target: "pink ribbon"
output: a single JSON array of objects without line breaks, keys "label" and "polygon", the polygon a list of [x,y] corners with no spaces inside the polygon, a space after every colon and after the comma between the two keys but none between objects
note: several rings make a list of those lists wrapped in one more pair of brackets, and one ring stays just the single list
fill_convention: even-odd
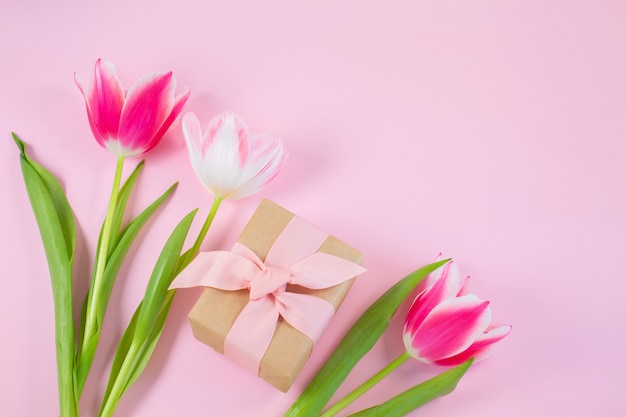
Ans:
[{"label": "pink ribbon", "polygon": [[231,252],[224,251],[206,252],[199,254],[173,282],[170,288],[184,288],[204,286],[231,291],[246,289],[250,290],[250,300],[238,317],[226,337],[224,344],[224,354],[230,357],[257,374],[261,360],[271,342],[279,316],[314,342],[318,339],[335,312],[332,304],[317,296],[287,291],[287,283],[313,289],[327,288],[341,283],[365,271],[364,267],[339,257],[317,251],[328,236],[300,218],[293,217],[272,245],[263,263],[253,251],[237,242]]}]

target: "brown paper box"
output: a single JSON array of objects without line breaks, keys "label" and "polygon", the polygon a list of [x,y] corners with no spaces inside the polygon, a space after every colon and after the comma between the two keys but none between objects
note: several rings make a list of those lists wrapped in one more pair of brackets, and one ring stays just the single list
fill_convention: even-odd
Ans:
[{"label": "brown paper box", "polygon": [[[228,291],[211,288],[206,288],[188,315],[195,338],[223,355],[225,338],[232,325],[249,300],[248,290]],[[313,345],[310,339],[283,320],[279,318],[274,336],[260,364],[259,376],[275,387],[284,392],[289,389],[311,354]],[[273,242],[292,218],[294,214],[268,200],[263,200],[260,204],[237,241],[255,252],[260,259],[264,260]],[[289,286],[290,291],[317,295],[331,303],[337,311],[352,284],[354,278],[335,286],[319,290],[312,290],[297,286]],[[363,257],[362,253],[329,235],[318,251],[335,255],[360,264]]]}]

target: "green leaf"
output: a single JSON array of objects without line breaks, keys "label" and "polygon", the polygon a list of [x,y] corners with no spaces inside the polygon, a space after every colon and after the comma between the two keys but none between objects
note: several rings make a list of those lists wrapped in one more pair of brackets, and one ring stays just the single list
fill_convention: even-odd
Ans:
[{"label": "green leaf", "polygon": [[[175,290],[169,290],[163,307],[159,313],[153,329],[150,335],[147,339],[134,353],[132,358],[128,357],[136,326],[137,320],[141,306],[141,302],[136,310],[130,322],[119,343],[104,397],[101,406],[101,412],[108,405],[114,409],[117,403],[126,391],[136,380],[141,374],[149,361],[161,335],[175,294]],[[125,363],[130,369],[127,374],[117,381],[122,367]],[[111,398],[111,393],[116,381],[122,387],[117,393],[115,398]]]},{"label": "green leaf", "polygon": [[169,290],[167,294],[162,307],[158,315],[150,334],[143,344],[135,361],[135,365],[130,373],[124,389],[125,392],[131,384],[132,385],[141,374],[145,368],[156,346],[164,328],[167,317],[176,291],[174,290]]},{"label": "green leaf", "polygon": [[383,403],[350,415],[350,417],[401,417],[429,402],[435,399],[446,395],[452,392],[456,387],[458,383],[473,362],[473,358],[441,374],[411,388]]},{"label": "green leaf", "polygon": [[149,360],[162,332],[175,291],[167,289],[178,272],[177,267],[181,258],[181,251],[194,216],[197,210],[194,210],[184,217],[171,234],[163,248],[154,268],[143,299],[134,314],[118,345],[107,387],[101,406],[99,416],[111,416],[119,400],[130,385],[139,377]]},{"label": "green leaf", "polygon": [[442,260],[425,266],[408,275],[388,290],[366,310],[347,333],[323,366],[307,387],[284,415],[284,417],[313,417],[318,415],[356,364],[374,345],[387,328],[391,319],[401,304],[421,281],[430,273],[448,262],[450,260]]},{"label": "green leaf", "polygon": [[[142,304],[140,303],[133,315],[119,342],[114,359],[108,381],[106,390],[103,398],[102,405],[109,401],[111,391],[117,379],[121,369],[126,359],[132,343],[139,313],[141,309]],[[123,390],[119,395],[123,394]]]},{"label": "green leaf", "polygon": [[145,292],[141,310],[139,314],[135,335],[135,340],[144,340],[152,330],[158,314],[162,307],[169,287],[177,272],[177,266],[181,253],[189,228],[197,210],[193,210],[179,223],[170,236],[163,249],[157,261]]},{"label": "green leaf", "polygon": [[59,182],[51,173],[26,155],[24,142],[13,132],[13,138],[20,151],[20,162],[27,191],[39,229],[47,259],[53,291],[55,322],[56,351],[60,412],[62,416],[73,417],[78,415],[77,404],[74,388],[74,334],[72,288],[72,267],[75,245],[75,224],[72,210]]},{"label": "green leaf", "polygon": [[[109,257],[103,276],[101,298],[97,300],[98,304],[98,326],[97,330],[85,344],[81,346],[81,352],[77,362],[77,391],[81,393],[87,378],[91,365],[93,361],[99,340],[101,324],[103,320],[114,284],[116,278],[122,263],[135,238],[145,224],[176,188],[178,183],[175,183],[133,220],[126,227],[120,234],[120,238]],[[84,318],[81,322],[81,330],[85,328]],[[124,185],[123,190],[129,182],[127,181]]]},{"label": "green leaf", "polygon": [[[52,210],[56,215],[61,229],[64,242],[63,246],[66,250],[68,259],[72,262],[75,250],[76,228],[73,212],[62,187],[58,180],[47,170],[27,155],[25,151],[25,143],[14,133],[11,134],[21,153],[20,157],[37,173],[51,200],[52,206],[47,208]],[[38,208],[33,204],[40,203],[31,201],[34,210]]]}]

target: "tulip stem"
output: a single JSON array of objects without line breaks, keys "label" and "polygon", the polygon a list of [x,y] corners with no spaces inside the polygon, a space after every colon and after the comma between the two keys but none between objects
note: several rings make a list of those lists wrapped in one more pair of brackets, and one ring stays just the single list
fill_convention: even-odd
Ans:
[{"label": "tulip stem", "polygon": [[96,258],[96,264],[94,267],[94,273],[90,287],[87,304],[87,313],[85,325],[85,329],[82,346],[86,347],[91,339],[99,330],[101,323],[99,323],[98,310],[100,295],[102,288],[102,278],[104,274],[108,256],[108,249],[110,245],[113,219],[115,214],[120,187],[124,160],[124,157],[118,156],[112,189],[109,204],[103,226],[102,233],[98,248],[98,252]]},{"label": "tulip stem", "polygon": [[320,415],[320,417],[329,417],[333,416],[343,409],[355,400],[380,381],[386,376],[412,356],[406,351],[390,363],[384,368],[353,391]]},{"label": "tulip stem", "polygon": [[178,272],[182,271],[196,256],[199,253],[200,247],[213,221],[217,211],[220,205],[224,198],[220,196],[215,196],[210,210],[198,236],[193,245],[184,255],[182,262],[178,269]]}]

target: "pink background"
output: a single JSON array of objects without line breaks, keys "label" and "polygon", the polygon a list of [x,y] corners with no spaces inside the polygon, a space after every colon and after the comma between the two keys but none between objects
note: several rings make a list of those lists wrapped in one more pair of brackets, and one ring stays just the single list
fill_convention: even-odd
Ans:
[{"label": "pink background", "polygon": [[[120,403],[119,416],[280,416],[303,389],[351,323],[386,288],[412,270],[432,260],[439,251],[456,259],[463,273],[472,274],[478,295],[491,301],[495,319],[512,324],[514,329],[494,357],[472,368],[454,393],[411,414],[415,416],[623,416],[625,405],[626,341],[622,295],[626,289],[623,261],[626,247],[626,3],[618,1],[386,1],[293,2],[215,1],[44,2],[2,0],[0,7],[0,155],[1,161],[3,300],[0,304],[2,343],[0,350],[0,414],[7,416],[57,416],[57,398],[51,289],[43,250],[21,176],[17,150],[8,133],[14,129],[29,145],[29,152],[62,180],[80,225],[79,290],[84,293],[114,171],[114,157],[96,144],[89,129],[83,100],[72,79],[75,70],[88,80],[98,57],[113,60],[126,87],[145,72],[172,69],[180,85],[189,85],[192,93],[186,109],[196,112],[204,125],[216,113],[230,109],[244,116],[253,131],[270,131],[283,138],[291,154],[282,174],[259,195],[223,205],[202,249],[228,249],[262,197],[270,198],[365,252],[368,272],[359,278],[291,391],[284,395],[194,340],[185,317],[200,292],[188,289],[177,294],[162,340],[146,370]],[[150,155],[129,210],[134,215],[177,179],[181,182],[177,192],[142,233],[116,285],[100,348],[81,406],[87,417],[95,414],[117,340],[142,294],[157,253],[177,221],[192,208],[201,208],[191,234],[196,235],[211,200],[191,171],[178,125]],[[437,369],[411,360],[351,407],[350,412],[375,404],[433,374]],[[401,316],[343,385],[342,395],[401,352]]]}]

